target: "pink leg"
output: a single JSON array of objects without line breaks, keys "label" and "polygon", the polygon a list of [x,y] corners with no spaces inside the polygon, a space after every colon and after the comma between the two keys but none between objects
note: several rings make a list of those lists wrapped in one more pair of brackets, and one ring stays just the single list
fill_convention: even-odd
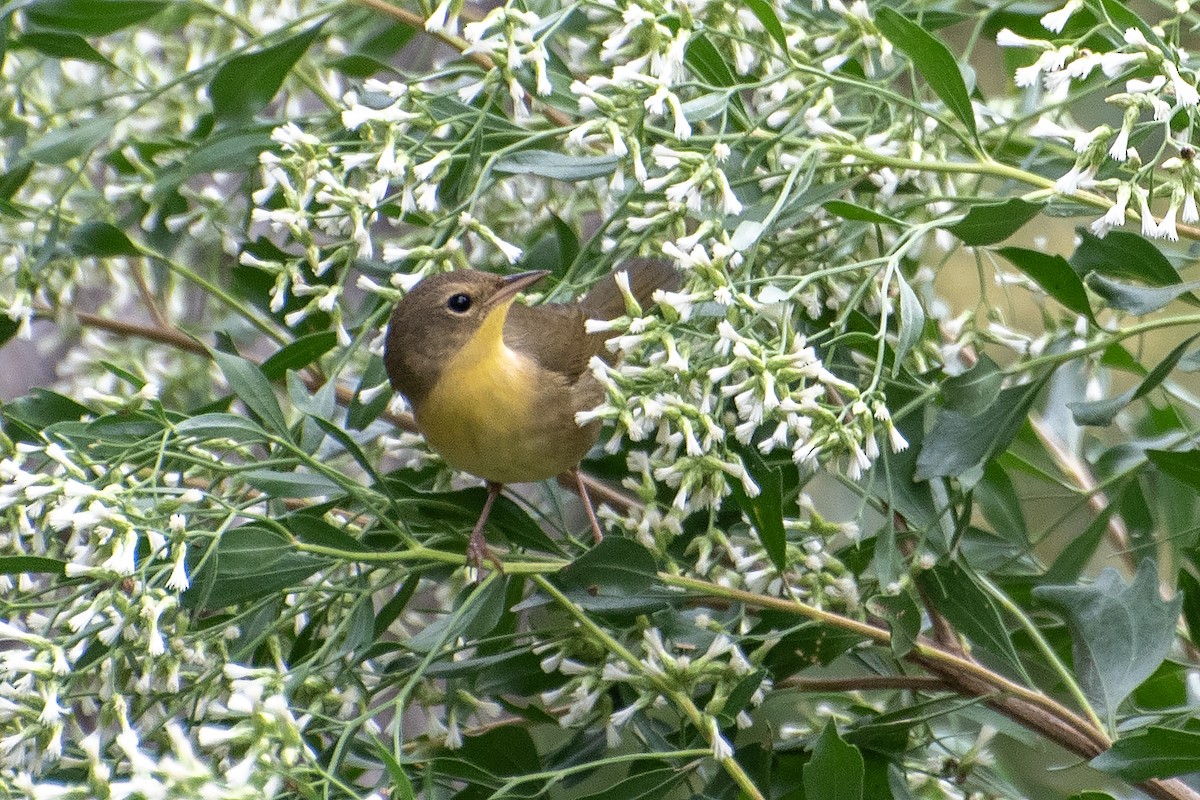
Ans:
[{"label": "pink leg", "polygon": [[581,474],[577,468],[573,471],[578,488],[579,496],[582,501],[594,535],[594,542],[599,543],[603,538],[603,533],[597,518],[584,481]]},{"label": "pink leg", "polygon": [[495,565],[498,571],[503,572],[503,564],[487,545],[484,534],[484,528],[494,502],[503,488],[501,484],[489,481],[487,485],[487,496],[480,516],[471,533],[467,548],[467,563],[476,569],[477,574],[481,576],[483,563],[485,557]]}]

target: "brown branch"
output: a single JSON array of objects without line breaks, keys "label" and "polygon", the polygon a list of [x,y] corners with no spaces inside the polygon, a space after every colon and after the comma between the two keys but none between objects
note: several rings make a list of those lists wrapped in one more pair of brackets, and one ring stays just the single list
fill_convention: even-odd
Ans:
[{"label": "brown branch", "polygon": [[799,676],[791,676],[775,683],[775,688],[793,688],[808,692],[833,692],[895,690],[905,690],[933,692],[946,690],[952,688],[951,683],[941,677],[913,675],[863,675],[859,676],[831,678],[814,678]]}]

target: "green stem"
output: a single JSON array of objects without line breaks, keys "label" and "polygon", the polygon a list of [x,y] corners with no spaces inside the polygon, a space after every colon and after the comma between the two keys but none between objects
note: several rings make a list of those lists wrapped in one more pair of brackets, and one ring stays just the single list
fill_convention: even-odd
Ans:
[{"label": "green stem", "polygon": [[[705,736],[714,748],[706,753],[711,757],[716,749],[716,737],[720,735],[686,693],[682,692],[661,673],[648,671],[644,662],[599,626],[581,609],[554,586],[544,575],[536,574],[531,579],[557,602],[587,631],[606,648],[624,661],[632,668],[638,670],[657,686],[659,690],[679,707],[701,734]],[[721,765],[746,796],[755,800],[767,800],[734,757],[730,756],[719,760]]]},{"label": "green stem", "polygon": [[[429,561],[454,565],[466,564],[466,555],[421,546],[417,546],[397,551],[353,551],[313,544],[297,540],[293,544],[298,551],[335,558],[343,561],[377,564],[399,563],[413,561]],[[567,565],[568,561],[505,561],[504,566],[504,575],[525,574],[537,575],[557,572]]]},{"label": "green stem", "polygon": [[1063,682],[1069,692],[1084,713],[1097,730],[1106,730],[1106,727],[1095,711],[1073,675],[1061,660],[1030,619],[1011,599],[1006,593],[1002,591],[983,575],[976,575],[984,589],[1012,615],[1031,638],[1048,663]]}]

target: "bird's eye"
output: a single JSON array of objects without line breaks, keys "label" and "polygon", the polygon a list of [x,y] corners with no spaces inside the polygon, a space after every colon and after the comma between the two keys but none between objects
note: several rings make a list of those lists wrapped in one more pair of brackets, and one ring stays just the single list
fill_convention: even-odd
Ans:
[{"label": "bird's eye", "polygon": [[470,309],[472,302],[470,297],[467,294],[459,293],[451,296],[447,302],[447,308],[456,313],[464,313]]}]

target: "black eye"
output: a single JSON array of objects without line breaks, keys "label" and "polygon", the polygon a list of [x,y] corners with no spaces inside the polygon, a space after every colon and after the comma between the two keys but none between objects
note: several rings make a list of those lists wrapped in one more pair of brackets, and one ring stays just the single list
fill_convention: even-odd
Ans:
[{"label": "black eye", "polygon": [[459,313],[464,313],[471,308],[472,300],[467,294],[459,293],[451,296],[447,302],[447,307],[452,311]]}]

